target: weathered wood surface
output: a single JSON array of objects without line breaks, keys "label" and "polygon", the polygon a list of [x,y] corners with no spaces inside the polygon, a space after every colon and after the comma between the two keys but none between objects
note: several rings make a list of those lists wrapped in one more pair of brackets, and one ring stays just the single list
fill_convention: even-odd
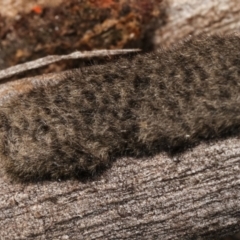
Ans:
[{"label": "weathered wood surface", "polygon": [[210,34],[230,34],[233,32],[240,32],[240,2],[237,0],[205,0],[201,1],[195,0],[167,0],[168,4],[166,8],[166,12],[167,20],[166,24],[160,28],[156,31],[154,41],[156,48],[163,46],[169,46],[189,37],[189,35]]},{"label": "weathered wood surface", "polygon": [[[240,141],[237,137],[213,143],[204,143],[176,158],[172,158],[163,153],[153,158],[145,159],[119,159],[102,175],[97,179],[87,181],[45,182],[26,184],[17,184],[12,182],[0,168],[0,185],[1,189],[0,200],[0,239],[143,239],[197,239],[209,239],[240,230]],[[185,38],[190,34],[210,33],[217,32],[229,33],[240,29],[240,3],[236,0],[223,0],[219,1],[211,0],[200,1],[180,0],[169,0],[169,5],[167,10],[168,22],[156,33],[155,40],[156,46],[167,46]],[[28,81],[27,85],[31,88],[33,84]],[[19,90],[24,91],[30,89],[26,87]],[[14,87],[14,91],[18,89]]]},{"label": "weathered wood surface", "polygon": [[47,182],[28,184],[13,184],[2,174],[0,180],[1,191],[0,198],[0,225],[1,239],[172,239],[187,239],[199,237],[207,238],[219,236],[225,233],[233,232],[239,229],[240,219],[240,139],[235,138],[210,144],[203,144],[173,159],[163,153],[151,159],[120,159],[98,179],[83,183],[78,181],[54,182]]}]

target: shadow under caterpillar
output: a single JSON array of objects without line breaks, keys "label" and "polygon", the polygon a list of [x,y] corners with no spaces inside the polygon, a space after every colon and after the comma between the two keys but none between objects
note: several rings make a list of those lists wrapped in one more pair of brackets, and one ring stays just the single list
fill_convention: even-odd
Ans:
[{"label": "shadow under caterpillar", "polygon": [[236,35],[223,36],[194,37],[170,50],[141,54],[130,59],[122,58],[115,62],[78,69],[69,73],[63,73],[64,80],[60,82],[55,86],[43,86],[14,98],[0,107],[0,158],[9,174],[15,179],[22,180],[29,180],[49,178],[53,179],[79,177],[84,172],[93,172],[99,167],[108,165],[112,159],[122,155],[141,156],[147,154],[154,154],[162,150],[172,151],[196,144],[202,140],[220,137],[240,131],[240,37]]}]

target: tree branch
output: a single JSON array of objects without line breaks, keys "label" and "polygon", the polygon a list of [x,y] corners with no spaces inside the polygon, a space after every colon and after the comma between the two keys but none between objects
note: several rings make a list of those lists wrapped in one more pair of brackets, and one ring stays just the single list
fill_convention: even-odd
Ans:
[{"label": "tree branch", "polygon": [[80,52],[81,51],[76,51],[70,54],[66,55],[52,55],[44,57],[39,59],[16,65],[3,70],[0,70],[0,80],[6,78],[34,69],[49,65],[49,64],[58,62],[63,60],[76,59],[80,59],[84,58],[85,59],[93,57],[111,56],[116,55],[131,53],[140,51],[140,49],[125,49],[111,50],[107,50],[103,49],[105,50],[84,51]]},{"label": "tree branch", "polygon": [[74,181],[58,182],[46,182],[35,184],[12,184],[2,172],[0,180],[1,190],[0,204],[1,208],[0,215],[0,224],[1,238],[6,239],[67,239],[170,239],[193,239],[200,236],[204,239],[215,238],[222,235],[239,230],[240,218],[239,206],[240,192],[240,139],[234,138],[209,144],[202,144],[173,159],[163,153],[153,158],[143,159],[135,159],[127,158],[118,160],[100,178],[83,182]]},{"label": "tree branch", "polygon": [[168,0],[166,6],[167,23],[163,26],[162,23],[155,33],[154,42],[156,48],[164,46],[169,46],[187,38],[191,35],[208,34],[229,34],[235,32],[240,32],[240,5],[238,0],[223,0],[219,1],[215,0],[207,0],[201,1],[195,0]]}]

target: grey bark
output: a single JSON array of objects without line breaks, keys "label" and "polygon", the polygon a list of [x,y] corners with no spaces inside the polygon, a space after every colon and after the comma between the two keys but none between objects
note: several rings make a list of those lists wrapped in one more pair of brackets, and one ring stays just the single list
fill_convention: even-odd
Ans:
[{"label": "grey bark", "polygon": [[164,2],[168,4],[166,4],[166,10],[167,21],[165,25],[160,27],[155,33],[154,42],[156,48],[161,47],[168,47],[171,45],[183,40],[187,38],[191,35],[208,34],[230,34],[234,32],[240,33],[240,2],[237,0],[205,0],[201,1],[195,0],[169,0]]},{"label": "grey bark", "polygon": [[163,153],[153,158],[141,159],[133,159],[129,158],[119,159],[101,176],[97,179],[84,182],[75,181],[57,182],[46,182],[27,184],[20,184],[12,183],[1,171],[0,184],[1,188],[0,201],[0,225],[1,239],[172,239],[208,239],[239,230],[240,219],[240,141],[237,137],[209,144],[204,143],[182,154],[172,158]]},{"label": "grey bark", "polygon": [[[237,137],[216,142],[203,143],[196,148],[190,149],[181,155],[172,157],[162,153],[153,158],[139,159],[124,158],[118,160],[100,176],[85,182],[71,180],[63,182],[43,182],[24,184],[12,182],[0,167],[0,185],[1,189],[0,198],[0,239],[143,239],[205,239],[209,239],[235,232],[240,230],[240,141]],[[237,0],[206,1],[174,0],[169,0],[169,5],[167,9],[168,21],[156,34],[155,39],[156,46],[167,46],[185,38],[190,34],[211,33],[221,32],[228,33],[238,30],[240,26],[240,5]],[[25,84],[19,82],[9,83],[12,91],[7,90],[2,86],[1,96],[11,97],[11,93],[23,92],[28,91],[44,82],[49,77],[43,76],[39,81],[35,77],[35,84],[28,79]],[[53,73],[49,79],[56,80]]]}]

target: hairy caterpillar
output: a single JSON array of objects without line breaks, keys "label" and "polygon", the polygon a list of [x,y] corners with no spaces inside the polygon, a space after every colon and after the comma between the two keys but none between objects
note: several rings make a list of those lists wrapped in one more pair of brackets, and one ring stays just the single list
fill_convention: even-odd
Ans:
[{"label": "hairy caterpillar", "polygon": [[65,79],[55,86],[43,86],[14,98],[0,107],[0,158],[3,162],[7,172],[15,179],[26,180],[49,178],[54,179],[79,176],[84,172],[93,172],[100,166],[106,166],[112,159],[123,155],[140,156],[144,154],[153,154],[162,150],[173,151],[178,148],[195,144],[202,140],[224,136],[230,133],[238,133],[240,128],[240,38],[236,35],[222,36],[194,37],[172,49],[144,54],[140,54],[130,59],[122,58],[115,62],[92,66],[76,70],[62,76]]}]

